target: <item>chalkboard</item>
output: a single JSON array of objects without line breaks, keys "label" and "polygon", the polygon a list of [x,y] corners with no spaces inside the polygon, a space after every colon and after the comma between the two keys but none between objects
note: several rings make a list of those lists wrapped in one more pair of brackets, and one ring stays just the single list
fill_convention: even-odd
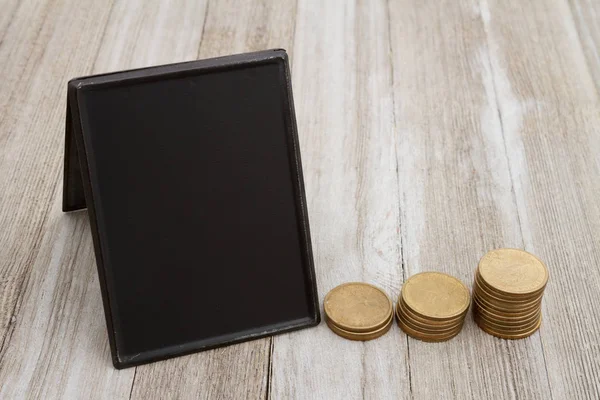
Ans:
[{"label": "chalkboard", "polygon": [[259,52],[73,79],[68,85],[63,211],[88,209],[114,366],[121,368],[319,324],[320,319],[302,171],[287,55],[283,49]]}]

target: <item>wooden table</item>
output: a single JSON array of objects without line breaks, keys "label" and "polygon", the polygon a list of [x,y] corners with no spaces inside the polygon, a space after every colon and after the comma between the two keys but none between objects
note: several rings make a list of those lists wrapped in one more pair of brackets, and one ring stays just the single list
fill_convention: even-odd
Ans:
[{"label": "wooden table", "polygon": [[[584,0],[329,1],[198,1],[0,0],[0,398],[148,399],[161,398],[275,398],[279,399],[516,398],[568,399],[600,396],[600,3]],[[320,297],[333,287],[349,280],[375,283],[396,299],[404,278],[423,270],[445,271],[470,284],[478,260],[489,248],[522,247],[546,261],[552,276],[544,298],[542,330],[525,340],[504,341],[485,334],[469,318],[461,335],[446,343],[430,344],[407,338],[396,326],[381,339],[363,343],[343,340],[331,333],[323,322],[319,327],[120,371],[112,368],[87,213],[61,213],[63,139],[67,80],[76,76],[276,47],[289,49]]]}]

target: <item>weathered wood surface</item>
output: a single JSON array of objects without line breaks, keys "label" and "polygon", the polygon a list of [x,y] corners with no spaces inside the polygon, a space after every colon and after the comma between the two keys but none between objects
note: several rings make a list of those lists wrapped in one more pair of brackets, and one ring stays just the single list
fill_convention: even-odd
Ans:
[{"label": "weathered wood surface", "polygon": [[[0,0],[0,289],[0,398],[302,398],[597,398],[600,394],[600,201],[600,57],[600,6],[591,0],[531,1],[506,0],[414,1],[194,1],[180,2],[146,1]],[[354,280],[376,283],[395,299],[406,276],[425,270],[447,271],[470,284],[478,258],[490,248],[510,246],[528,249],[547,262],[552,275],[544,303],[544,322],[541,331],[525,341],[503,341],[482,333],[469,318],[463,332],[449,343],[427,344],[406,337],[396,326],[384,337],[367,343],[345,342],[324,326],[116,372],[111,364],[89,227],[85,212],[65,216],[60,210],[66,80],[76,76],[275,47],[287,48],[291,58],[294,90],[320,296],[339,283]]]},{"label": "weathered wood surface", "polygon": [[[293,81],[307,191],[315,260],[321,303],[325,294],[335,286],[348,281],[367,281],[378,285],[392,296],[397,296],[402,282],[402,268],[399,254],[398,211],[392,81],[387,4],[383,1],[335,2],[317,1],[299,3],[296,19],[296,34],[294,46]],[[274,398],[408,398],[410,392],[406,339],[395,325],[389,334],[375,341],[363,343],[341,340],[323,324],[317,328],[274,338],[271,391]]]}]

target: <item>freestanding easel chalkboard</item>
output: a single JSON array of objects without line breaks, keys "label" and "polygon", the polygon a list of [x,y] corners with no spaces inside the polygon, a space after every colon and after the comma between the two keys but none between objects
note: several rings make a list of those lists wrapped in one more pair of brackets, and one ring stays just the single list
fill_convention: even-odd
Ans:
[{"label": "freestanding easel chalkboard", "polygon": [[88,208],[113,361],[117,369],[318,324],[320,319],[302,172],[287,55],[283,49],[79,78],[68,83],[63,211]]}]

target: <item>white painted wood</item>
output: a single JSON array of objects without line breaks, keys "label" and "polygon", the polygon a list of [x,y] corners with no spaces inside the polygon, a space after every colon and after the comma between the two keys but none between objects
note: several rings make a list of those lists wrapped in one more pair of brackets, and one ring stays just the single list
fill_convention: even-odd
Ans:
[{"label": "white painted wood", "polygon": [[[365,2],[314,2],[299,3],[294,48],[293,79],[317,276],[321,302],[326,293],[335,286],[348,281],[365,281],[380,286],[391,296],[397,297],[402,280],[402,269],[399,256],[398,205],[392,87],[387,9],[385,1]],[[277,399],[408,398],[410,394],[407,366],[406,339],[395,325],[386,336],[366,343],[348,341],[333,334],[324,323],[316,328],[274,338],[271,395]]]},{"label": "white painted wood", "polygon": [[574,25],[577,31],[578,38],[584,52],[590,73],[596,86],[597,91],[600,91],[600,2],[593,0],[569,0]]},{"label": "white painted wood", "polygon": [[[72,2],[64,0],[55,2],[52,7],[44,7],[44,3],[24,1],[15,12],[3,35],[0,50],[2,77],[0,81],[0,227],[0,347],[2,355],[2,343],[10,327],[12,316],[45,232],[53,196],[60,174],[58,166],[62,161],[65,83],[70,76],[89,70],[102,37],[102,31],[108,17],[108,10],[96,5],[69,10]],[[91,28],[92,19],[97,23]],[[64,23],[67,18],[71,23]]]},{"label": "white painted wood", "polygon": [[[0,398],[266,398],[286,399],[389,398],[596,398],[600,392],[600,293],[600,156],[600,108],[598,102],[598,5],[588,0],[531,1],[461,0],[457,2],[369,1],[187,1],[125,1],[107,2],[60,0],[0,0],[0,323]],[[552,275],[544,302],[544,322],[541,331],[528,339],[509,343],[481,332],[469,318],[463,333],[448,343],[428,344],[409,339],[395,326],[386,336],[368,343],[349,342],[334,335],[324,326],[120,371],[112,368],[87,216],[84,212],[66,215],[60,211],[66,80],[76,76],[275,47],[289,50],[320,297],[336,285],[351,280],[372,282],[395,298],[405,277],[422,270],[444,270],[470,284],[478,258],[491,248],[505,246],[523,247],[543,258]]]},{"label": "white painted wood", "polygon": [[91,246],[88,224],[82,214],[63,217],[60,207],[66,88],[66,81],[74,76],[91,72],[111,8],[96,2],[83,3],[65,0],[53,2],[25,1],[20,4],[6,29],[0,49],[3,75],[0,94],[0,211],[0,324],[0,398],[13,399],[23,398],[94,397],[123,397],[129,393],[134,372],[120,373],[109,367],[108,345]]},{"label": "white painted wood", "polygon": [[[23,292],[23,299],[13,323],[14,327],[7,340],[6,347],[0,363],[0,398],[12,399],[23,398],[122,398],[129,395],[135,370],[116,371],[112,366],[95,262],[88,220],[84,213],[61,216],[61,201],[54,201],[49,222],[39,252],[32,265],[27,285]],[[61,198],[57,189],[56,199]]]},{"label": "white painted wood", "polygon": [[[490,58],[494,69],[494,79],[509,161],[523,234],[525,248],[542,258],[549,267],[551,279],[545,294],[543,324],[539,335],[543,346],[552,397],[556,399],[571,398],[597,398],[600,392],[600,339],[600,311],[596,305],[600,302],[598,262],[600,258],[600,206],[598,202],[600,191],[600,148],[598,95],[592,77],[597,75],[597,65],[588,65],[566,2],[557,2],[549,6],[546,2],[490,1],[486,23],[491,46]],[[528,44],[528,39],[535,39],[535,47]],[[506,30],[508,25],[518,28]],[[519,8],[517,13],[507,12]]]},{"label": "white painted wood", "polygon": [[[52,25],[57,30],[49,35],[49,43],[41,45],[42,63],[35,78],[38,84],[30,90],[28,102],[52,116],[52,123],[46,126],[45,115],[42,111],[32,130],[40,133],[34,138],[41,148],[22,146],[25,157],[32,160],[42,157],[51,149],[52,159],[42,166],[34,161],[22,173],[46,175],[48,190],[39,184],[39,195],[44,190],[53,191],[46,201],[53,206],[45,214],[42,226],[25,227],[41,237],[41,244],[22,271],[26,284],[22,286],[22,292],[12,300],[20,302],[0,360],[0,398],[121,398],[130,396],[136,368],[118,371],[112,367],[89,226],[86,213],[64,214],[60,211],[65,100],[67,79],[78,75],[196,58],[204,17],[204,3],[190,3],[187,8],[166,8],[163,2],[143,2],[120,3],[111,8],[100,7],[96,9],[65,4],[57,9],[61,12]],[[10,132],[16,145],[32,138],[26,122],[30,117],[23,112],[16,132]],[[181,22],[176,26],[189,27],[184,33],[172,24],[170,29],[162,28],[163,36],[157,37],[153,29],[173,20]],[[28,23],[27,18],[12,24],[16,29]],[[87,31],[98,36],[95,41],[80,34]],[[63,19],[77,18],[78,25],[65,24]],[[26,252],[26,244],[21,241],[15,245]],[[39,200],[22,206],[39,207]],[[64,71],[58,69],[58,65],[73,65]],[[9,189],[18,190],[23,188],[13,184]],[[1,210],[10,211],[10,204]],[[79,14],[70,9],[80,9]]]},{"label": "white painted wood", "polygon": [[[411,2],[391,2],[392,40],[397,131],[398,178],[401,194],[400,207],[404,264],[408,274],[431,270],[442,271],[457,277],[470,286],[479,258],[493,247],[523,247],[518,217],[497,107],[484,22],[485,12],[477,2],[462,1],[445,3],[443,14],[436,2],[426,2],[420,7],[410,7]],[[460,335],[448,342],[432,344],[409,339],[411,385],[415,398],[549,398],[549,389],[541,343],[537,335],[527,340],[509,343],[486,334],[477,327],[469,316]]]},{"label": "white painted wood", "polygon": [[17,0],[2,0],[0,3],[0,8],[4,11],[0,15],[0,42],[1,42],[5,32],[8,27],[13,21],[19,5],[21,3]]}]

